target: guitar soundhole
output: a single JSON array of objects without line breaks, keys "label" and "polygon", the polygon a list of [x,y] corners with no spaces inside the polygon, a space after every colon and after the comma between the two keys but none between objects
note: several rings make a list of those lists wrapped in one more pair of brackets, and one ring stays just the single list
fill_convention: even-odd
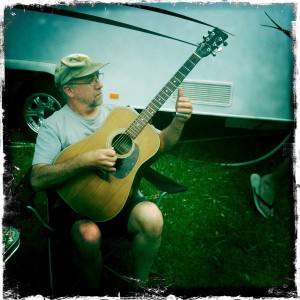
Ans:
[{"label": "guitar soundhole", "polygon": [[131,138],[127,135],[123,133],[124,134],[119,134],[114,137],[112,141],[112,145],[117,153],[117,154],[122,155],[124,155],[131,151],[132,146],[132,142]]}]

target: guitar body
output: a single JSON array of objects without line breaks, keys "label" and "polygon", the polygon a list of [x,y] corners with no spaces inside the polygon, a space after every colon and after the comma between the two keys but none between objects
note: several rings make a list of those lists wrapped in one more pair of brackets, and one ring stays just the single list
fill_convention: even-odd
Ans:
[{"label": "guitar body", "polygon": [[[92,135],[68,147],[63,151],[59,155],[55,160],[55,164],[63,162],[72,158],[82,153],[92,150],[114,147],[117,153],[118,158],[117,163],[117,169],[114,173],[109,172],[105,172],[99,169],[83,171],[59,187],[57,191],[62,198],[73,210],[86,217],[98,222],[102,222],[111,219],[119,213],[125,204],[128,198],[136,180],[136,176],[141,166],[157,153],[160,145],[159,136],[152,126],[146,125],[136,138],[133,139],[124,132],[137,117],[137,113],[127,108],[120,107],[115,109],[110,113],[102,127]],[[119,154],[116,148],[120,141],[125,143],[125,151],[122,147]]]}]

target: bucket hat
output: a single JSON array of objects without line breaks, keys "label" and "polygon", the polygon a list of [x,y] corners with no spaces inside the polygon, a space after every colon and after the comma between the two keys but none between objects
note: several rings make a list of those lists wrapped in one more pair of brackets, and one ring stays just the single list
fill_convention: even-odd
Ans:
[{"label": "bucket hat", "polygon": [[54,77],[56,85],[63,86],[72,80],[90,75],[94,73],[109,63],[101,63],[95,62],[88,56],[84,54],[70,54],[62,59],[56,67],[55,71],[55,75]]}]

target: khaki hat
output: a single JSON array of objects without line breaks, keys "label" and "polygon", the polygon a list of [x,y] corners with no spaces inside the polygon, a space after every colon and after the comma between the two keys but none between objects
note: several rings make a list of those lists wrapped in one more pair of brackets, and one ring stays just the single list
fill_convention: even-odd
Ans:
[{"label": "khaki hat", "polygon": [[56,84],[62,86],[74,79],[84,77],[94,73],[100,69],[108,63],[97,63],[92,61],[91,58],[84,54],[70,54],[62,59],[60,63],[56,66],[54,79]]}]

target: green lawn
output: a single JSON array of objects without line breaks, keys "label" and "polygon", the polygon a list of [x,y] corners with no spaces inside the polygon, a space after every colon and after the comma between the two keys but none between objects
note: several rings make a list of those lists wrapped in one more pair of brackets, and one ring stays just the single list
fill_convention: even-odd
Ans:
[{"label": "green lawn", "polygon": [[[256,172],[264,174],[272,170],[282,159],[283,150],[260,163],[239,167],[223,167],[219,162],[240,162],[258,157],[272,149],[279,139],[272,137],[257,138],[253,137],[189,143],[181,143],[172,151],[162,157],[154,164],[154,168],[188,187],[188,192],[166,196],[160,206],[164,217],[164,230],[161,248],[151,272],[150,285],[156,288],[156,293],[172,293],[182,297],[214,295],[273,296],[295,295],[294,268],[295,231],[293,190],[292,185],[293,181],[291,177],[284,182],[275,202],[275,216],[270,219],[263,218],[254,208],[249,178],[250,174]],[[34,217],[15,217],[14,224],[21,232],[21,247],[7,263],[7,288],[14,289],[16,293],[31,294],[42,293],[47,286],[46,255],[46,240],[43,236],[41,227]],[[9,175],[14,175],[14,181],[18,181],[30,165],[33,152],[33,147],[11,147],[6,161],[10,167]],[[149,199],[155,201],[159,192],[146,181],[142,181],[141,190]],[[45,198],[37,199],[39,209],[43,209]]]},{"label": "green lawn", "polygon": [[189,186],[188,192],[165,199],[161,207],[165,220],[164,241],[154,269],[156,274],[163,277],[166,283],[187,293],[189,289],[207,293],[234,291],[238,294],[242,294],[250,290],[254,293],[258,293],[260,289],[291,287],[293,283],[293,228],[292,197],[288,195],[287,185],[283,190],[275,205],[275,217],[267,220],[257,213],[254,207],[249,181],[250,168],[225,168],[220,166],[205,163],[184,161],[180,158],[172,156],[166,156],[163,161],[159,162],[157,168],[166,174],[175,177]]}]

